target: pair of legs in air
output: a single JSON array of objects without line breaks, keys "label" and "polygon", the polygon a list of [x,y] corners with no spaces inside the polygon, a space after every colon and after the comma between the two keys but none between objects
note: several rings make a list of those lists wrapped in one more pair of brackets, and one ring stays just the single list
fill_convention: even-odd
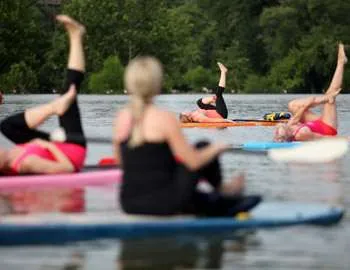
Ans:
[{"label": "pair of legs in air", "polygon": [[[344,71],[344,67],[347,62],[343,44],[339,44],[338,49],[338,56],[336,69],[329,87],[325,93],[325,95],[320,97],[311,97],[293,100],[288,105],[288,109],[293,115],[304,108],[307,108],[302,114],[300,118],[300,122],[306,122],[315,120],[321,118],[324,122],[333,127],[337,130],[338,124],[337,118],[336,97],[340,92],[342,85]],[[322,114],[318,115],[307,109],[310,108],[320,105],[320,104],[324,104]]]},{"label": "pair of legs in air", "polygon": [[197,122],[224,122],[228,121],[226,119],[228,115],[228,111],[223,95],[226,85],[226,79],[227,69],[222,63],[218,62],[218,65],[220,69],[220,77],[218,86],[215,91],[215,95],[203,98],[198,99],[197,102],[199,109],[189,112],[184,112],[180,113],[179,118],[182,123]]},{"label": "pair of legs in air", "polygon": [[226,75],[228,70],[227,69],[222,63],[218,62],[217,64],[218,64],[220,71],[220,77],[218,86],[215,91],[215,96],[208,97],[199,99],[197,102],[198,107],[205,110],[215,110],[221,117],[226,119],[228,115],[228,112],[227,107],[225,101],[223,97],[223,93],[225,89],[226,85]]},{"label": "pair of legs in air", "polygon": [[[85,31],[84,27],[69,17],[64,15],[59,15],[56,20],[63,24],[68,34],[70,43],[69,57],[68,60],[66,81],[61,96],[52,102],[27,109],[23,112],[10,116],[1,122],[1,131],[6,137],[16,144],[25,144],[29,142],[35,143],[40,140],[49,141],[51,136],[47,133],[35,129],[52,115],[58,115],[60,125],[68,135],[65,142],[79,145],[85,148],[86,144],[83,131],[77,99],[76,95],[84,78],[85,66],[85,60],[83,48],[83,38]],[[70,140],[69,134],[73,134],[79,139]]]},{"label": "pair of legs in air", "polygon": [[[325,136],[334,136],[338,127],[337,115],[336,96],[340,93],[343,79],[344,67],[347,62],[343,43],[338,45],[338,56],[336,69],[329,87],[323,96],[314,96],[292,100],[288,105],[288,110],[294,115],[288,122],[288,124],[281,124],[276,127],[275,132],[275,141],[296,140],[310,140]],[[323,104],[323,109],[321,115],[316,114],[309,109]],[[307,129],[301,137],[299,133],[302,124],[311,128],[311,130]]]}]

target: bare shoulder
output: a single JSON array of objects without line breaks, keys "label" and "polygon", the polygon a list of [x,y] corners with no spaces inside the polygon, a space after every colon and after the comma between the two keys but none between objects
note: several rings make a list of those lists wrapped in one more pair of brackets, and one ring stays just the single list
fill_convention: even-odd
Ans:
[{"label": "bare shoulder", "polygon": [[131,113],[129,108],[124,108],[116,112],[114,120],[114,124],[118,126],[119,125],[125,125],[125,123],[130,121],[131,117],[132,119]]},{"label": "bare shoulder", "polygon": [[128,137],[130,129],[132,125],[132,116],[129,108],[123,108],[117,112],[114,120],[113,129],[114,130],[113,134],[114,140],[119,141],[119,140],[123,140]]},{"label": "bare shoulder", "polygon": [[123,117],[128,117],[130,114],[130,109],[128,108],[122,108],[122,109],[116,112],[115,115],[116,119],[125,118]]}]

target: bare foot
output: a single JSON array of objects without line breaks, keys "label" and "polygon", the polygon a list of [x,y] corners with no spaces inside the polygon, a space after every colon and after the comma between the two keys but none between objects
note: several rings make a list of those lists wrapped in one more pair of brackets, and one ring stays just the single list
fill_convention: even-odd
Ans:
[{"label": "bare foot", "polygon": [[68,92],[61,96],[57,99],[52,102],[52,105],[54,113],[60,116],[62,116],[67,110],[75,99],[76,97],[76,89],[74,85],[71,85]]},{"label": "bare foot", "polygon": [[66,15],[57,15],[56,18],[60,23],[64,24],[65,27],[68,33],[74,35],[79,35],[81,36],[85,34],[86,30],[84,26],[70,17]]},{"label": "bare foot", "polygon": [[344,46],[341,42],[338,46],[338,63],[345,64],[346,64],[348,60],[347,59],[345,52]]},{"label": "bare foot", "polygon": [[217,62],[217,66],[218,65],[221,72],[225,72],[225,74],[228,70],[221,62]]},{"label": "bare foot", "polygon": [[238,176],[234,176],[229,182],[223,183],[220,189],[220,191],[224,194],[231,195],[235,194],[239,194],[243,193],[245,186],[245,175],[244,173],[240,173]]}]

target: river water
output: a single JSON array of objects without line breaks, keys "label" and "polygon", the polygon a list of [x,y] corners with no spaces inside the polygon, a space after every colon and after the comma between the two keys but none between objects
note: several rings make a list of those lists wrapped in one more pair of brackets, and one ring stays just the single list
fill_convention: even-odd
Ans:
[{"label": "river water", "polygon": [[[0,247],[0,270],[24,269],[28,270],[59,269],[97,269],[101,270],[118,269],[266,269],[350,269],[350,259],[347,254],[350,249],[350,218],[346,215],[338,225],[327,227],[303,226],[269,230],[260,230],[250,234],[240,235],[231,234],[197,235],[122,241],[116,240],[107,240],[58,246]],[[245,171],[247,178],[247,193],[261,193],[266,201],[277,201],[290,200],[302,202],[326,202],[332,204],[343,204],[346,210],[350,209],[350,179],[349,153],[344,159],[327,164],[316,165],[290,164],[280,164],[272,162],[265,157],[249,155],[238,155],[226,153],[221,158],[225,178],[235,173]],[[111,136],[113,118],[116,110],[122,107],[127,101],[127,96],[113,96],[83,95],[79,97],[85,131],[88,136]],[[275,111],[285,111],[287,102],[298,96],[286,95],[225,95],[229,111],[229,118],[261,118],[265,113]],[[271,141],[273,127],[235,127],[221,130],[211,129],[184,129],[185,135],[193,142],[199,139],[205,139],[230,143],[242,143],[250,141]],[[25,95],[21,96],[6,96],[4,104],[0,105],[0,119],[9,114],[51,100],[54,95]],[[193,109],[195,100],[201,96],[194,95],[163,95],[156,98],[156,103],[160,106],[177,113]],[[339,131],[340,135],[350,135],[350,96],[341,94],[338,98]],[[101,157],[112,155],[111,145],[98,145],[90,144],[88,152],[87,164],[95,164]],[[43,125],[43,130],[51,130],[59,123],[53,118]],[[89,205],[101,205],[101,197],[92,195],[88,197]],[[0,136],[0,143],[3,147],[12,145],[4,138]]]}]

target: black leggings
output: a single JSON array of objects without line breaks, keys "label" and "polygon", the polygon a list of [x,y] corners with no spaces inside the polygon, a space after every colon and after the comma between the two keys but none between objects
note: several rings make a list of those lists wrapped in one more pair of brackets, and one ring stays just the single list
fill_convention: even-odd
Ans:
[{"label": "black leggings", "polygon": [[[0,129],[3,134],[10,140],[16,144],[26,143],[34,139],[38,138],[46,140],[49,140],[50,135],[48,133],[33,129],[29,128],[25,120],[24,112],[21,112],[8,117],[3,120],[0,124]],[[59,117],[59,122],[60,126],[64,129],[67,135],[66,142],[77,144],[86,147],[86,142],[82,126],[78,104],[76,99],[62,116]],[[85,75],[81,72],[76,70],[68,69],[67,72],[67,76],[64,88],[63,94],[67,92],[73,83],[76,87],[77,93]],[[74,134],[73,138],[70,138],[69,134]]]},{"label": "black leggings", "polygon": [[[174,192],[178,191],[177,198],[182,198],[180,208],[184,210],[181,211],[185,213],[195,214],[201,216],[232,216],[240,212],[248,211],[258,204],[261,200],[261,196],[253,195],[248,196],[240,195],[222,195],[219,191],[222,181],[221,168],[217,157],[215,159],[196,172],[190,171],[183,165],[179,165],[175,177],[174,183],[178,183],[178,185]],[[214,191],[209,193],[202,192],[197,190],[197,185],[200,179],[205,179],[214,187]],[[196,145],[197,148],[201,148],[209,144],[206,142],[201,142]]]},{"label": "black leggings", "polygon": [[205,104],[202,102],[202,98],[196,101],[199,108],[206,110],[216,110],[222,117],[226,119],[228,116],[228,112],[226,104],[223,97],[223,93],[225,89],[226,88],[222,87],[218,86],[215,92],[216,98],[216,106],[209,104]]}]

